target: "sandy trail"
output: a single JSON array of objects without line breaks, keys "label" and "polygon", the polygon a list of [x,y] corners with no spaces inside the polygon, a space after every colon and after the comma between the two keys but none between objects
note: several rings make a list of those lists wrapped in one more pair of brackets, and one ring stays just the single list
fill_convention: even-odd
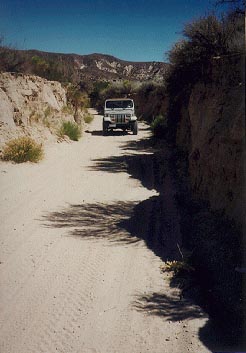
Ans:
[{"label": "sandy trail", "polygon": [[199,339],[199,328],[204,326],[207,319],[197,307],[180,302],[177,290],[169,288],[168,281],[160,271],[161,260],[146,246],[144,241],[135,238],[124,225],[131,216],[134,206],[156,195],[156,191],[145,188],[137,179],[131,178],[127,171],[124,161],[115,165],[104,162],[109,158],[116,158],[126,155],[136,155],[138,151],[127,147],[149,135],[143,124],[138,136],[116,134],[105,137],[101,136],[101,116],[96,116],[88,131],[78,143],[63,143],[47,147],[45,159],[39,164],[16,165],[9,163],[0,163],[1,201],[1,251],[0,255],[1,287],[0,314],[0,353],[7,353],[128,353],[159,352],[163,353],[208,352]]}]

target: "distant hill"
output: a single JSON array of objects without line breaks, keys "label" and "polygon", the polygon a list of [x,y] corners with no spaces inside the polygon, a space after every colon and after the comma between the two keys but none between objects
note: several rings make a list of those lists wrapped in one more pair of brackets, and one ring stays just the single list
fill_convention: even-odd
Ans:
[{"label": "distant hill", "polygon": [[1,71],[6,71],[21,72],[31,74],[35,74],[48,79],[61,81],[84,82],[88,83],[92,81],[106,80],[107,81],[119,81],[124,80],[145,82],[143,81],[150,81],[161,82],[169,64],[162,62],[134,62],[121,60],[113,56],[95,53],[89,55],[67,54],[45,52],[36,50],[15,50],[2,47],[0,53],[2,57],[0,67]]}]

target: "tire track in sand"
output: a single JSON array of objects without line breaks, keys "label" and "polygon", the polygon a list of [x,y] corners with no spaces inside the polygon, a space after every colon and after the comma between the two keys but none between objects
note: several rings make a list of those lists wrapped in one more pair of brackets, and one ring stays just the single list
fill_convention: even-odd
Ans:
[{"label": "tire track in sand", "polygon": [[[5,313],[5,318],[0,347],[4,353],[11,352],[10,347],[13,349],[13,342],[15,342],[15,352],[23,351],[28,352],[55,352],[57,347],[62,353],[65,347],[71,349],[67,345],[69,341],[73,341],[75,329],[78,329],[80,319],[92,304],[91,297],[92,288],[100,275],[99,269],[105,258],[94,242],[82,242],[75,239],[67,238],[63,238],[58,246],[49,255],[53,257],[52,264],[52,269],[47,267],[47,259],[39,268],[36,273],[22,289],[20,295],[14,302],[10,301]],[[8,318],[10,319],[13,314],[15,318],[14,328],[11,322],[8,326]],[[38,283],[40,275],[43,271],[43,277],[42,281]],[[19,309],[22,307],[30,309],[27,311]],[[71,241],[74,241],[74,246],[71,250]],[[69,242],[70,247],[68,252],[67,242]]]}]

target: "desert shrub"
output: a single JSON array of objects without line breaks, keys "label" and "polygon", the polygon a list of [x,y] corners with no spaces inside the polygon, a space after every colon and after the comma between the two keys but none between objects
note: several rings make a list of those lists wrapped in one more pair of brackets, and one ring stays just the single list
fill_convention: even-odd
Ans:
[{"label": "desert shrub", "polygon": [[162,115],[158,115],[151,124],[151,129],[153,133],[154,136],[159,138],[164,137],[167,131],[168,126],[167,122],[168,124],[167,118]]},{"label": "desert shrub", "polygon": [[166,261],[163,266],[161,266],[162,273],[163,272],[173,272],[175,276],[185,272],[193,272],[194,270],[194,268],[186,261],[179,261],[173,260],[175,261]]},{"label": "desert shrub", "polygon": [[52,124],[51,123],[47,117],[44,117],[42,121],[43,125],[49,129],[50,129]]},{"label": "desert shrub", "polygon": [[1,56],[0,65],[0,72],[23,72],[27,67],[27,55],[25,52],[17,50],[14,46],[8,43],[6,43],[3,36],[0,36],[0,58]]},{"label": "desert shrub", "polygon": [[3,157],[1,157],[5,160],[9,160],[13,161],[17,163],[21,163],[29,161],[33,162],[37,162],[43,158],[43,150],[42,145],[37,144],[34,140],[29,137],[21,137],[12,140],[8,142],[3,150]]},{"label": "desert shrub", "polygon": [[34,124],[37,123],[38,123],[42,121],[42,117],[41,113],[34,111],[32,111],[29,117],[29,121],[32,126],[33,122]]},{"label": "desert shrub", "polygon": [[74,67],[73,63],[73,59],[63,55],[64,54],[48,53],[44,53],[40,52],[38,53],[31,51],[19,50],[12,45],[5,42],[4,38],[0,35],[0,55],[1,59],[0,64],[0,72],[13,72],[30,74],[34,74],[45,78],[49,80],[54,80],[59,81],[63,83],[74,82],[79,82],[80,78],[79,71]]},{"label": "desert shrub", "polygon": [[64,66],[65,65],[57,54],[51,54],[50,56],[40,53],[40,55],[35,55],[31,57],[27,58],[30,62],[31,66],[31,71],[35,74],[45,78],[49,80],[54,80],[62,82],[66,82],[69,78],[67,71]]},{"label": "desert shrub", "polygon": [[69,106],[73,109],[73,115],[75,120],[77,124],[81,124],[81,116],[80,112],[85,109],[89,107],[89,99],[87,94],[84,89],[83,85],[73,85],[71,84],[67,86],[67,98]]},{"label": "desert shrub", "polygon": [[110,86],[110,83],[106,81],[97,81],[93,83],[93,86],[89,94],[91,105],[100,111],[101,111],[101,107],[103,103],[104,98],[104,94]]},{"label": "desert shrub", "polygon": [[90,124],[93,120],[93,116],[90,114],[86,114],[84,117],[84,119],[85,123]]},{"label": "desert shrub", "polygon": [[45,109],[44,113],[44,117],[47,118],[52,115],[53,111],[53,108],[49,106]]},{"label": "desert shrub", "polygon": [[155,117],[159,115],[163,115],[165,111],[164,104],[165,106],[166,96],[165,87],[163,84],[149,83],[144,83],[136,89],[136,93],[134,95],[134,100],[135,104],[136,114],[139,118],[144,120],[150,123],[154,120]]},{"label": "desert shrub", "polygon": [[45,75],[48,71],[49,67],[49,63],[43,58],[37,55],[34,55],[31,59],[31,60],[33,67],[34,74],[44,77]]},{"label": "desert shrub", "polygon": [[78,86],[80,85],[68,85],[67,90],[67,99],[70,106],[74,107],[75,111],[79,109],[86,108],[89,106],[89,101],[87,93]]},{"label": "desert shrub", "polygon": [[132,82],[125,80],[124,82],[120,82],[110,83],[102,81],[102,82],[99,81],[95,83],[93,88],[89,95],[92,106],[96,108],[101,115],[103,113],[104,103],[106,99],[115,98],[132,97],[136,91],[136,86],[137,85]]},{"label": "desert shrub", "polygon": [[70,139],[74,141],[78,141],[81,136],[81,129],[79,125],[77,123],[68,121],[64,121],[58,133],[59,136],[62,136],[67,135]]},{"label": "desert shrub", "polygon": [[175,142],[177,128],[181,113],[181,109],[188,106],[191,93],[194,86],[199,82],[206,84],[214,83],[222,87],[231,86],[233,81],[236,82],[240,79],[244,48],[244,18],[243,14],[236,12],[231,12],[220,17],[213,15],[202,17],[185,25],[183,32],[184,38],[175,44],[169,53],[170,64],[166,80],[166,94],[168,98],[167,117],[168,115],[168,134],[171,142]]},{"label": "desert shrub", "polygon": [[73,110],[71,106],[69,105],[64,105],[62,108],[62,113],[72,115],[73,114]]},{"label": "desert shrub", "polygon": [[200,79],[206,80],[208,69],[217,60],[228,57],[241,55],[244,51],[244,18],[242,14],[233,12],[219,18],[214,15],[210,15],[199,19],[190,23],[186,24],[183,31],[184,39],[175,44],[169,53],[170,67],[169,74],[167,80],[170,93],[177,92],[185,90]]},{"label": "desert shrub", "polygon": [[49,106],[45,109],[44,114],[44,116],[42,120],[43,125],[50,129],[52,124],[51,125],[51,121],[49,119],[50,117],[51,119],[54,112],[53,108]]}]

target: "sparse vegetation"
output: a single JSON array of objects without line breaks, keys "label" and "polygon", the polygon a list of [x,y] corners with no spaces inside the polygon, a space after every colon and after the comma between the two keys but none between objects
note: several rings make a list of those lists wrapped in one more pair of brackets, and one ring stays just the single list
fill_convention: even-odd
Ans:
[{"label": "sparse vegetation", "polygon": [[81,136],[81,128],[77,123],[69,121],[64,121],[58,133],[59,136],[62,137],[66,135],[67,136],[72,140],[74,141],[78,141]]},{"label": "sparse vegetation", "polygon": [[[180,226],[184,247],[192,253],[187,263],[195,269],[194,273],[186,272],[186,264],[173,261],[164,264],[163,270],[173,272],[171,284],[189,291],[190,286],[189,282],[194,280],[202,292],[202,303],[211,316],[217,319],[220,329],[225,322],[227,332],[233,332],[234,339],[241,336],[243,305],[242,277],[235,273],[235,268],[240,266],[242,258],[241,231],[233,221],[227,218],[223,208],[228,210],[229,203],[224,200],[219,211],[213,211],[212,197],[207,197],[211,182],[216,183],[214,176],[217,174],[217,183],[223,181],[223,174],[227,173],[226,169],[222,168],[230,160],[230,170],[236,165],[239,171],[242,162],[235,163],[234,156],[240,160],[241,156],[240,147],[240,140],[230,128],[241,113],[240,109],[233,102],[236,92],[244,103],[245,83],[244,70],[244,14],[237,10],[219,18],[213,15],[203,17],[186,25],[183,32],[184,39],[175,44],[169,53],[170,65],[163,97],[167,97],[163,112],[162,107],[157,115],[166,115],[168,128],[163,131],[162,137],[172,144],[172,150],[178,146],[179,152],[177,163],[170,163],[176,176],[178,192],[176,196],[181,218]],[[205,140],[203,146],[195,150],[194,131],[192,124],[195,114],[191,120],[192,99],[200,98],[196,106],[208,103],[214,101],[221,102],[221,106],[233,104],[231,114],[222,110],[217,121],[216,109],[212,115],[203,113],[203,121],[197,126],[205,132],[207,123],[212,138]],[[233,143],[228,151],[227,147],[222,147],[209,172],[209,177],[204,176],[208,164],[200,156],[206,156],[205,149],[217,150],[209,144],[215,136],[214,132],[221,137],[227,136],[234,141],[238,141],[238,152],[233,155]],[[237,192],[237,179],[227,174],[230,180],[230,192]],[[191,150],[199,151],[198,155],[191,161],[190,156]],[[202,192],[199,184],[202,180],[206,186],[206,193]],[[152,129],[163,121],[159,118],[152,125]],[[216,170],[215,164],[221,165],[221,172]],[[151,97],[151,90],[146,91],[147,97]],[[217,93],[209,94],[210,89]],[[199,108],[196,115],[199,120]],[[211,125],[211,115],[214,120]],[[227,117],[231,125],[226,122]]]},{"label": "sparse vegetation", "polygon": [[29,119],[29,121],[31,125],[34,123],[38,123],[42,122],[42,117],[41,113],[34,111],[30,114]]},{"label": "sparse vegetation", "polygon": [[79,124],[81,124],[81,111],[86,109],[89,105],[89,99],[87,93],[83,90],[85,89],[81,88],[77,85],[72,85],[72,84],[67,86],[67,97],[69,105],[73,108],[73,114],[75,121]]},{"label": "sparse vegetation", "polygon": [[31,59],[31,61],[33,68],[35,74],[40,76],[45,77],[46,74],[49,68],[49,65],[47,61],[43,58],[37,55],[34,55]]},{"label": "sparse vegetation", "polygon": [[154,136],[158,138],[159,137],[164,137],[165,135],[168,131],[167,118],[162,115],[158,115],[151,124],[151,129],[153,133]]},{"label": "sparse vegetation", "polygon": [[244,16],[236,11],[220,18],[213,15],[206,16],[187,24],[184,28],[183,32],[185,39],[180,41],[175,44],[169,53],[169,59],[171,64],[167,81],[167,87],[170,94],[177,94],[185,90],[190,89],[193,84],[199,80],[207,80],[208,69],[211,65],[216,64],[216,61],[225,58],[240,56],[244,51]]},{"label": "sparse vegetation", "polygon": [[62,109],[62,113],[72,115],[73,114],[73,110],[71,106],[69,105],[64,105]]},{"label": "sparse vegetation", "polygon": [[194,270],[195,269],[186,262],[184,261],[167,261],[161,268],[162,272],[172,272],[175,274],[173,275],[178,275],[183,272],[193,272]]},{"label": "sparse vegetation", "polygon": [[51,123],[47,117],[44,117],[42,121],[43,125],[49,129],[50,129],[52,124]]},{"label": "sparse vegetation", "polygon": [[123,82],[119,82],[111,83],[102,81],[102,82],[99,81],[95,83],[93,88],[91,92],[90,93],[90,99],[93,106],[94,107],[101,113],[104,105],[105,99],[111,98],[115,98],[130,97],[136,92],[137,85],[132,82],[126,80]]},{"label": "sparse vegetation", "polygon": [[213,79],[221,80],[219,76],[222,70],[225,70],[225,74],[233,65],[235,73],[240,71],[240,57],[244,51],[244,17],[242,13],[236,11],[220,17],[213,15],[205,16],[186,25],[183,31],[184,39],[176,43],[168,54],[169,54],[170,65],[166,73],[164,84],[146,83],[132,91],[136,107],[137,116],[142,119],[150,123],[154,136],[160,138],[164,138],[169,142],[173,143],[175,139],[177,125],[180,115],[180,107],[188,102],[192,89],[197,82],[209,83],[212,79],[211,75],[213,74]]},{"label": "sparse vegetation", "polygon": [[95,81],[89,95],[92,106],[99,110],[100,112],[100,105],[102,102],[103,101],[101,97],[103,92],[110,86],[110,83],[105,81]]},{"label": "sparse vegetation", "polygon": [[93,116],[91,114],[87,113],[84,117],[84,122],[88,124],[90,124],[93,120]]},{"label": "sparse vegetation", "polygon": [[30,115],[29,116],[29,123],[32,127],[33,124],[41,124],[48,128],[49,129],[51,129],[52,125],[54,125],[52,122],[52,118],[54,117],[55,113],[53,108],[49,106],[43,111],[34,111],[36,110],[31,111]]},{"label": "sparse vegetation", "polygon": [[158,84],[153,82],[151,83],[145,83],[139,86],[136,90],[134,95],[134,99],[136,107],[137,116],[142,119],[148,122],[148,123],[152,123],[156,116],[160,115],[164,115],[166,110],[165,102],[166,94],[166,89],[164,84]]},{"label": "sparse vegetation", "polygon": [[53,110],[49,105],[45,110],[44,113],[44,117],[47,118],[51,116],[52,116]]},{"label": "sparse vegetation", "polygon": [[42,145],[36,143],[32,138],[28,137],[21,137],[12,140],[8,142],[3,150],[2,159],[8,161],[13,161],[16,163],[21,163],[29,161],[31,162],[35,162],[35,163],[39,161],[43,158],[43,150]]},{"label": "sparse vegetation", "polygon": [[112,83],[102,81],[102,82],[99,81],[94,84],[94,86],[89,95],[92,106],[96,108],[99,113],[103,113],[103,108],[105,99],[112,98],[117,98],[128,97],[134,99],[135,105],[136,113],[139,119],[143,119],[149,122],[153,121],[154,117],[161,113],[161,110],[165,93],[164,86],[160,84],[154,83],[142,84],[126,80],[122,82]]},{"label": "sparse vegetation", "polygon": [[[49,80],[54,80],[65,83],[70,82],[79,82],[79,74],[72,64],[71,59],[66,60],[59,54],[51,53],[50,55],[46,53],[34,51],[29,51],[19,50],[13,47],[11,44],[5,43],[4,38],[0,35],[0,57],[1,55],[0,70],[2,72],[12,72],[21,73],[32,74],[40,76]],[[67,63],[70,61],[70,65]]]}]

